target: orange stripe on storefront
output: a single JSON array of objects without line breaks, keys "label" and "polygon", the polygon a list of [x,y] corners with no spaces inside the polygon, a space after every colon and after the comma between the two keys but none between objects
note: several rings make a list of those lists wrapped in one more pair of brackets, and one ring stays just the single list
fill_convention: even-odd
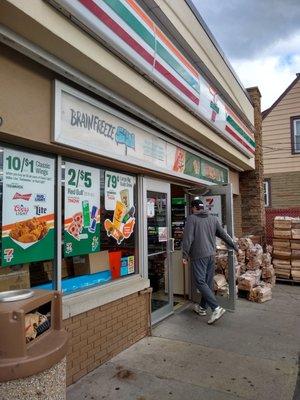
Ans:
[{"label": "orange stripe on storefront", "polygon": [[151,29],[154,33],[154,25],[153,21],[149,18],[137,4],[134,0],[126,0],[126,1],[132,8],[143,20]]},{"label": "orange stripe on storefront", "polygon": [[198,72],[187,60],[180,52],[170,41],[163,33],[144,12],[137,4],[134,0],[126,0],[126,1],[131,7],[142,19],[153,32],[154,30],[156,34],[161,40],[180,60],[197,78],[199,77],[199,73]]}]

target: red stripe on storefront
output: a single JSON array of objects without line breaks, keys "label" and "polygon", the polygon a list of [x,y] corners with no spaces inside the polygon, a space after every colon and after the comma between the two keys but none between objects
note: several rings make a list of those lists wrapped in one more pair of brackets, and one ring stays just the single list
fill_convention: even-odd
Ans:
[{"label": "red stripe on storefront", "polygon": [[[122,39],[126,43],[133,49],[145,60],[152,66],[154,63],[154,57],[146,50],[134,39],[115,21],[104,11],[97,5],[91,0],[79,0],[81,4],[85,6],[91,13],[101,21]],[[190,91],[164,67],[160,63],[156,61],[155,63],[155,69],[174,85],[178,89],[197,105],[199,105],[199,99]]]},{"label": "red stripe on storefront", "polygon": [[255,150],[254,150],[243,141],[228,125],[226,125],[225,130],[229,133],[240,143],[249,151],[253,154],[255,153]]},{"label": "red stripe on storefront", "polygon": [[155,64],[154,63],[154,57],[146,50],[136,41],[117,23],[104,11],[99,7],[91,0],[79,0],[81,4],[85,6],[88,10],[100,20],[121,38],[125,42],[131,47],[143,58],[151,65]]},{"label": "red stripe on storefront", "polygon": [[197,97],[190,91],[178,80],[161,64],[156,60],[155,63],[155,69],[168,80],[196,104],[197,105],[199,105],[199,98]]}]

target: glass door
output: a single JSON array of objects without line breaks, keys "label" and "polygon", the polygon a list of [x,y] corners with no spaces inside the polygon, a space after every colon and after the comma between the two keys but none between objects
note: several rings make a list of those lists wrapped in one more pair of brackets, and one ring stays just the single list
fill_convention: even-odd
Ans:
[{"label": "glass door", "polygon": [[[232,188],[230,183],[225,185],[215,185],[193,194],[192,198],[199,198],[203,201],[205,209],[217,217],[222,225],[230,236],[234,238],[233,211]],[[225,308],[232,311],[235,309],[236,301],[236,283],[234,261],[234,252],[232,249],[228,249],[227,254],[227,270],[225,273],[228,285],[228,289],[227,293],[221,295],[217,294],[218,303]],[[192,300],[195,302],[199,302],[200,296],[195,287],[194,283],[192,281]]]},{"label": "glass door", "polygon": [[156,180],[144,179],[144,200],[145,244],[145,264],[147,268],[150,285],[153,289],[152,296],[152,319],[153,323],[157,322],[173,312],[173,302],[172,281],[170,269],[170,253],[173,249],[173,241],[170,237],[170,184]]}]

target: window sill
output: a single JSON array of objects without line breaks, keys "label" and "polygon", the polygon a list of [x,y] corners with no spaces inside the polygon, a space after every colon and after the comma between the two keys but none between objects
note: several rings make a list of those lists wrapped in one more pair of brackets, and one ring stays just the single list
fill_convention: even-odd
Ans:
[{"label": "window sill", "polygon": [[117,281],[113,281],[104,285],[93,288],[80,292],[68,295],[63,298],[63,319],[67,319],[74,316],[85,312],[111,302],[145,289],[150,286],[150,281],[141,277],[140,275],[135,275],[130,277],[121,279]]}]

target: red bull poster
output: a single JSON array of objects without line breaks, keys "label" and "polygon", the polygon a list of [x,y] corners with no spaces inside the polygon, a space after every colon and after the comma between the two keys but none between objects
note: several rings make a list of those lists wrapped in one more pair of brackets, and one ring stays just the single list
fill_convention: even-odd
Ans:
[{"label": "red bull poster", "polygon": [[100,206],[100,173],[99,169],[94,168],[75,163],[65,162],[65,194],[64,198],[65,206],[64,233],[64,256],[67,257],[87,254],[100,251],[100,216],[99,212]]}]

